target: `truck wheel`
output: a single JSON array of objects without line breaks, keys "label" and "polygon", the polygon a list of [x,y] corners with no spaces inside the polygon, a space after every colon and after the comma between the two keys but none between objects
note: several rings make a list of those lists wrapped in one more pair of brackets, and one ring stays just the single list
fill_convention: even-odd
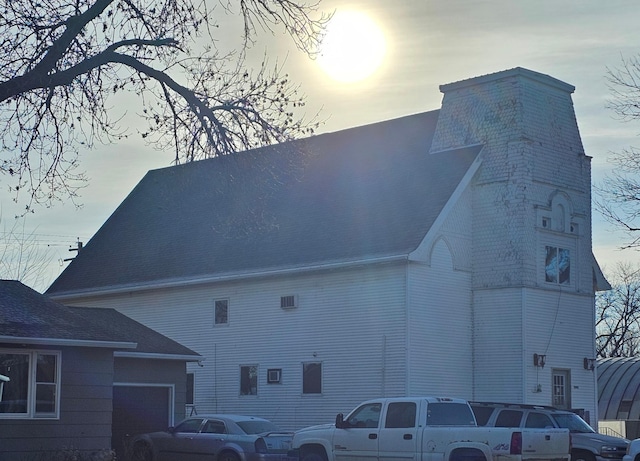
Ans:
[{"label": "truck wheel", "polygon": [[312,452],[308,452],[304,454],[300,461],[327,461],[325,456],[323,454],[313,451]]},{"label": "truck wheel", "polygon": [[571,452],[571,461],[596,461],[595,457],[592,453],[584,451],[578,450]]},{"label": "truck wheel", "polygon": [[[469,448],[461,448],[453,451],[450,456],[449,461],[487,461],[483,453],[477,449]],[[573,459],[570,461],[574,461]]]}]

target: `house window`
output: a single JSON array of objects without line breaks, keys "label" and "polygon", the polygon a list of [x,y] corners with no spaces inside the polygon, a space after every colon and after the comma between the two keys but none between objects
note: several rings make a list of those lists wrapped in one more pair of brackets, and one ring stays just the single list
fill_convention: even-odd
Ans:
[{"label": "house window", "polygon": [[566,285],[570,283],[570,251],[567,249],[556,247],[546,246],[545,263],[545,281],[547,282]]},{"label": "house window", "polygon": [[4,383],[3,393],[0,403],[0,418],[18,417],[23,418],[59,418],[60,356],[60,352],[40,351],[22,351],[2,350],[0,354],[0,374],[7,376],[11,380]]},{"label": "house window", "polygon": [[321,362],[309,362],[307,363],[303,363],[303,394],[321,394],[322,390],[322,366]]},{"label": "house window", "polygon": [[214,304],[215,308],[214,317],[214,321],[215,325],[224,325],[228,324],[228,300],[224,299],[220,300],[215,300]]},{"label": "house window", "polygon": [[194,404],[194,400],[195,378],[194,373],[187,373],[186,390],[186,399],[185,401],[186,405],[192,405]]},{"label": "house window", "polygon": [[258,367],[255,365],[250,365],[246,366],[240,366],[240,395],[257,395],[257,385]]}]

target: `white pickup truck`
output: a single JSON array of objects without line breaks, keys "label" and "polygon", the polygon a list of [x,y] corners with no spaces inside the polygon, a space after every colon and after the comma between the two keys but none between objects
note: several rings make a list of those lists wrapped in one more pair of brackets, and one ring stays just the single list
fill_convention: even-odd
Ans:
[{"label": "white pickup truck", "polygon": [[335,423],[305,428],[298,431],[293,435],[291,456],[298,457],[299,461],[570,461],[570,435],[567,429],[531,429],[478,427],[470,405],[466,400],[434,397],[414,398],[387,398],[371,400],[362,403],[344,418],[342,414],[337,415]]}]

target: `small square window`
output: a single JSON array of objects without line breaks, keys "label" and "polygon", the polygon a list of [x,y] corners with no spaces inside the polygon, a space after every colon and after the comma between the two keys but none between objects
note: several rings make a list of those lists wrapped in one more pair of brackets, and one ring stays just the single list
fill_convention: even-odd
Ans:
[{"label": "small square window", "polygon": [[267,372],[267,383],[272,384],[277,384],[281,383],[282,369],[268,369]]},{"label": "small square window", "polygon": [[240,395],[257,395],[257,385],[258,367],[255,365],[250,365],[246,366],[240,366]]},{"label": "small square window", "polygon": [[215,325],[219,325],[228,324],[228,300],[225,299],[221,300],[216,300],[214,304],[215,308],[214,317],[214,321]]}]

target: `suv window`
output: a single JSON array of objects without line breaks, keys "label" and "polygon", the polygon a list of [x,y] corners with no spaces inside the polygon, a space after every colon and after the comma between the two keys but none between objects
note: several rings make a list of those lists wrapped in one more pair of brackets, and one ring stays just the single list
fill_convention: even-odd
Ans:
[{"label": "suv window", "polygon": [[541,428],[554,427],[552,420],[546,415],[542,413],[534,412],[530,412],[527,417],[525,427],[530,428]]},{"label": "suv window", "polygon": [[522,420],[523,412],[518,410],[501,410],[496,420],[495,427],[519,427]]},{"label": "suv window", "polygon": [[584,420],[577,415],[572,413],[559,413],[552,416],[557,423],[558,427],[563,428],[567,428],[573,433],[594,433],[595,431],[592,427],[587,424]]},{"label": "suv window", "polygon": [[472,406],[472,408],[476,418],[478,426],[485,426],[488,422],[494,410],[494,407],[476,406]]}]

